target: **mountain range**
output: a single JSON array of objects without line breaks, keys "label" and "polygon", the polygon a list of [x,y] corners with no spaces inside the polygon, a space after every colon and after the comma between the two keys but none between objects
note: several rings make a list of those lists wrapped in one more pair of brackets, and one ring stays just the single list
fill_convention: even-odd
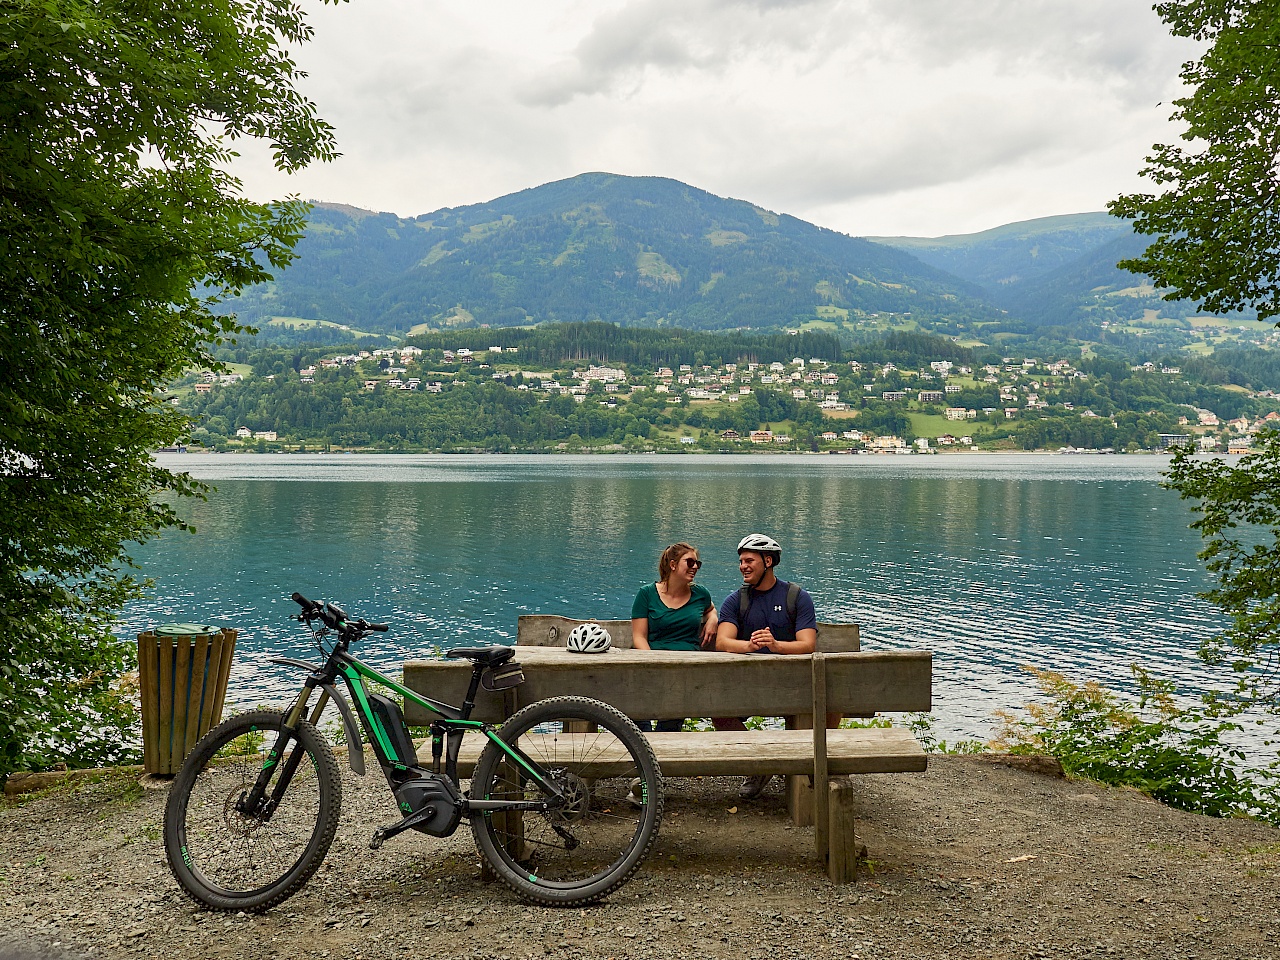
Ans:
[{"label": "mountain range", "polygon": [[1022,327],[1096,325],[1103,313],[1136,317],[1161,302],[1140,278],[1116,269],[1116,259],[1139,252],[1145,243],[1126,223],[1096,212],[1021,222],[974,234],[934,238],[849,236],[739,200],[724,198],[671,179],[588,173],[477,204],[403,218],[340,204],[316,204],[296,261],[272,282],[250,289],[226,306],[255,326],[283,317],[340,324],[373,333],[398,335],[454,327],[522,325],[547,321],[604,320],[626,325],[773,331],[816,323],[850,331],[878,317],[910,315],[922,326],[964,329],[970,324]]}]

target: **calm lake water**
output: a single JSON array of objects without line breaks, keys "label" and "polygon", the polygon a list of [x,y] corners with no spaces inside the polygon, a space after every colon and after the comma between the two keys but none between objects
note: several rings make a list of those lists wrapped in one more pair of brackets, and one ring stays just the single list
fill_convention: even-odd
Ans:
[{"label": "calm lake water", "polygon": [[171,533],[137,551],[135,559],[156,584],[150,598],[127,609],[124,631],[176,620],[235,626],[242,631],[230,697],[241,705],[273,700],[296,683],[293,675],[263,662],[266,654],[307,655],[307,635],[286,617],[296,610],[289,593],[338,601],[350,614],[393,625],[359,652],[372,663],[395,672],[403,659],[454,645],[513,642],[518,615],[531,613],[626,619],[636,589],[656,576],[656,556],[669,543],[685,538],[700,548],[705,564],[699,578],[719,601],[739,584],[734,547],[741,536],[756,529],[772,534],[786,548],[780,574],[811,589],[822,620],[860,622],[865,649],[928,648],[935,652],[935,714],[943,736],[990,734],[993,710],[1019,706],[1035,689],[1023,666],[1032,664],[1126,688],[1131,662],[1195,688],[1211,679],[1194,654],[1199,640],[1222,626],[1218,613],[1193,595],[1207,587],[1187,504],[1157,484],[1167,459],[1153,456],[968,455],[892,457],[606,456],[318,456],[193,455],[160,457],[166,467],[185,470],[216,487],[207,502],[182,505],[198,534]]}]

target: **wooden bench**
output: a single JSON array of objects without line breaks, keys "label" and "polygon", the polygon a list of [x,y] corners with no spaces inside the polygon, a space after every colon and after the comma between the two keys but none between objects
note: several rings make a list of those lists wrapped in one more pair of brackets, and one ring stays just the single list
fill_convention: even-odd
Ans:
[{"label": "wooden bench", "polygon": [[[788,807],[797,826],[814,825],[816,852],[835,882],[852,881],[857,858],[851,774],[925,771],[928,759],[913,735],[903,728],[828,729],[812,720],[829,712],[868,716],[879,712],[928,711],[931,707],[932,653],[925,651],[859,652],[856,625],[819,625],[818,652],[811,656],[740,655],[710,652],[639,651],[630,649],[630,621],[601,621],[615,639],[615,648],[601,655],[569,654],[562,645],[575,621],[558,617],[520,617],[516,659],[525,666],[526,683],[504,694],[480,694],[473,717],[500,722],[522,705],[553,696],[576,695],[607,701],[637,721],[718,716],[784,716],[787,729],[738,732],[691,732],[647,734],[666,777],[786,774]],[[471,671],[468,662],[434,660],[406,662],[403,679],[408,688],[448,702],[461,703]],[[459,764],[459,776],[469,776],[483,744],[478,740],[465,742]],[[409,703],[405,716],[412,725],[430,722],[426,712]]]}]

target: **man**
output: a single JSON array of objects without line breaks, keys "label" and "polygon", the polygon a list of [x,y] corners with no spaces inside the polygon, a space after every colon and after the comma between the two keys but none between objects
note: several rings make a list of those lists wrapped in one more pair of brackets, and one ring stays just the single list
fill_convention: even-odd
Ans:
[{"label": "man", "polygon": [[[716,650],[736,653],[811,654],[816,650],[817,626],[814,604],[808,592],[776,577],[775,570],[781,558],[781,546],[770,537],[754,533],[742,538],[737,549],[743,586],[725,599],[720,608],[716,640]],[[739,792],[742,799],[752,799],[763,793],[772,779],[772,774],[746,777]],[[713,718],[716,730],[745,730],[745,724],[740,718]]]}]

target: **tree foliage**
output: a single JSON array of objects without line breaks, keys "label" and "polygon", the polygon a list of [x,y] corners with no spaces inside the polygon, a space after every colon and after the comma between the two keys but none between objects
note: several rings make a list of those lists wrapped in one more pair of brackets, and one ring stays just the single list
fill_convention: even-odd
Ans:
[{"label": "tree foliage", "polygon": [[1203,642],[1200,654],[1209,663],[1229,666],[1238,678],[1236,693],[1240,706],[1256,705],[1280,712],[1280,557],[1280,432],[1272,430],[1259,434],[1257,451],[1242,456],[1235,465],[1219,459],[1200,461],[1186,449],[1176,452],[1164,484],[1178,491],[1183,498],[1196,501],[1192,508],[1200,517],[1191,524],[1203,537],[1206,545],[1199,555],[1218,585],[1201,595],[1231,617],[1231,626]]},{"label": "tree foliage", "polygon": [[1152,276],[1157,288],[1168,290],[1167,299],[1189,298],[1215,313],[1254,307],[1260,319],[1280,314],[1280,96],[1280,22],[1275,3],[1246,0],[1169,0],[1155,5],[1174,35],[1211,42],[1203,56],[1184,65],[1180,76],[1193,90],[1190,96],[1175,101],[1174,119],[1186,122],[1181,144],[1156,144],[1142,174],[1167,192],[1122,196],[1108,206],[1113,214],[1134,219],[1136,231],[1156,238],[1142,255],[1121,262],[1120,266]]},{"label": "tree foliage", "polygon": [[[290,0],[7,0],[0,10],[0,274],[0,353],[6,361],[0,396],[0,611],[9,629],[0,654],[0,771],[54,760],[81,746],[75,760],[109,756],[121,705],[110,689],[129,653],[110,633],[113,611],[140,588],[123,567],[127,546],[180,522],[172,506],[156,496],[197,494],[198,484],[154,466],[150,451],[183,435],[186,419],[158,402],[156,393],[191,364],[209,362],[209,349],[238,326],[209,310],[217,300],[266,279],[287,262],[303,227],[304,204],[292,200],[273,207],[247,201],[225,167],[237,138],[266,138],[284,171],[335,155],[331,130],[293,86],[301,75],[287,50],[311,35],[300,8]],[[99,742],[106,754],[82,746]]]}]

